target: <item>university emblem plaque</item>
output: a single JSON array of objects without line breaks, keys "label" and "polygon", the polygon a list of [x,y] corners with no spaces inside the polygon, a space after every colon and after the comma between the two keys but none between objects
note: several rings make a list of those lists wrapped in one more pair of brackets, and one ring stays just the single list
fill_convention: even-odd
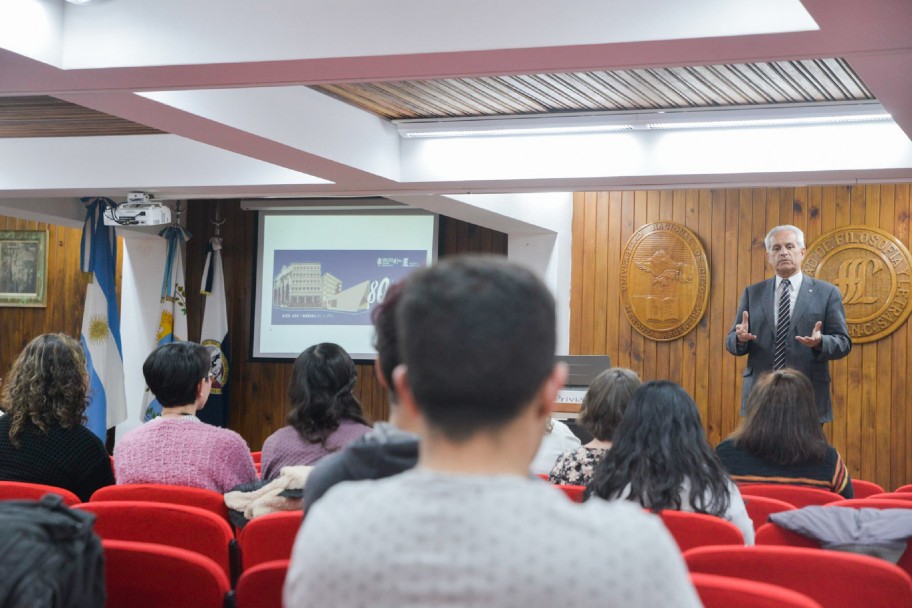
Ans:
[{"label": "university emblem plaque", "polygon": [[672,341],[685,335],[697,325],[705,312],[709,291],[709,272],[707,256],[698,238],[687,227],[671,222],[658,222],[642,226],[632,235],[626,244],[621,262],[621,292],[623,307],[629,321],[636,330],[647,338],[658,341]]},{"label": "university emblem plaque", "polygon": [[848,226],[831,231],[819,237],[807,250],[802,270],[808,275],[825,280],[837,286],[842,294],[849,334],[855,344],[877,341],[895,331],[907,318],[912,310],[912,259],[908,250],[896,237],[884,231],[864,226]]}]

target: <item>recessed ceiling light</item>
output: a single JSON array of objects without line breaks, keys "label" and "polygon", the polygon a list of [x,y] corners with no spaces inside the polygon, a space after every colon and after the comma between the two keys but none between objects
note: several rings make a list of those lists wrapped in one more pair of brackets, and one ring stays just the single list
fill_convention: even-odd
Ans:
[{"label": "recessed ceiling light", "polygon": [[90,3],[93,0],[65,0],[68,2],[75,5],[82,5]]}]

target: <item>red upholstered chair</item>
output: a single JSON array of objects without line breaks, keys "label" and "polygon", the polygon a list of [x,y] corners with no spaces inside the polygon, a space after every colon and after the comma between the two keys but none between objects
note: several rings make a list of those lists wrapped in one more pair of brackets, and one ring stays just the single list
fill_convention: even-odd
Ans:
[{"label": "red upholstered chair", "polygon": [[[744,579],[700,573],[691,573],[691,580],[705,608],[822,608],[818,602],[805,595],[783,587]],[[237,608],[242,608],[239,604]]]},{"label": "red upholstered chair", "polygon": [[767,523],[769,515],[774,513],[796,509],[796,507],[789,503],[781,500],[760,496],[743,496],[747,512],[753,523],[754,529],[757,530],[763,525]]},{"label": "red upholstered chair", "polygon": [[577,503],[582,503],[586,486],[580,485],[572,485],[556,484],[555,486],[565,493],[568,498]]},{"label": "red upholstered chair", "polygon": [[289,559],[264,562],[244,571],[239,579],[235,593],[236,608],[282,608],[282,600],[283,588],[289,564]]},{"label": "red upholstered chair", "polygon": [[873,494],[867,497],[871,499],[882,499],[897,500],[912,501],[912,492],[902,492],[898,491],[893,493],[888,492],[876,494]]},{"label": "red upholstered chair", "polygon": [[46,494],[51,493],[59,495],[67,506],[72,506],[81,502],[78,496],[72,492],[63,488],[49,485],[21,482],[9,481],[0,481],[0,500],[6,500],[15,499],[19,500],[26,499],[38,500]]},{"label": "red upholstered chair", "polygon": [[877,493],[883,493],[886,491],[881,486],[875,483],[868,481],[856,479],[852,479],[851,481],[853,488],[854,498],[865,498]]},{"label": "red upholstered chair", "polygon": [[262,463],[260,462],[254,462],[254,466],[258,476],[262,478]]},{"label": "red upholstered chair", "polygon": [[691,572],[735,577],[778,585],[806,595],[828,608],[894,608],[898,606],[912,606],[912,580],[902,569],[881,559],[857,554],[787,546],[772,546],[758,545],[751,547],[719,546],[699,547],[686,552],[683,556]]},{"label": "red upholstered chair", "polygon": [[711,515],[671,510],[663,510],[659,514],[668,530],[674,538],[682,552],[695,547],[710,545],[737,545],[744,546],[744,538],[737,526],[719,517]]},{"label": "red upholstered chair", "polygon": [[826,490],[801,486],[772,484],[739,484],[739,489],[743,497],[760,496],[781,500],[793,505],[797,508],[814,505],[822,505],[846,499],[842,496]]},{"label": "red upholstered chair", "polygon": [[262,455],[262,451],[254,451],[256,452],[251,452],[251,456],[253,460],[254,463],[261,463]]},{"label": "red upholstered chair", "polygon": [[[755,541],[756,545],[775,545],[822,549],[820,543],[810,538],[783,528],[773,523],[767,523],[757,530]],[[839,503],[839,507],[858,508],[893,508],[890,504],[882,505],[876,504],[886,502],[867,499],[852,499],[845,501],[846,505]],[[912,577],[912,539],[908,539],[907,548],[898,561],[896,565]],[[912,508],[911,502],[908,508]]]},{"label": "red upholstered chair", "polygon": [[290,559],[294,542],[303,519],[303,511],[288,511],[263,515],[252,520],[241,529],[238,538],[243,567],[245,571],[253,566],[269,561]]},{"label": "red upholstered chair", "polygon": [[232,581],[240,571],[240,563],[236,542],[232,528],[223,518],[207,510],[180,504],[138,501],[94,501],[74,507],[96,514],[95,531],[102,539],[123,540],[168,545],[192,551],[208,557],[218,564]]},{"label": "red upholstered chair", "polygon": [[159,484],[126,484],[102,487],[92,495],[90,502],[101,501],[146,501],[179,504],[201,508],[215,513],[228,521],[228,510],[222,494],[211,490],[182,486]]},{"label": "red upholstered chair", "polygon": [[912,493],[912,484],[907,484],[899,487],[894,490],[894,492],[907,492]]},{"label": "red upholstered chair", "polygon": [[208,558],[194,552],[164,545],[114,540],[102,540],[106,561],[107,608],[161,608],[191,606],[195,608],[223,608],[230,588],[228,578],[220,567]]}]

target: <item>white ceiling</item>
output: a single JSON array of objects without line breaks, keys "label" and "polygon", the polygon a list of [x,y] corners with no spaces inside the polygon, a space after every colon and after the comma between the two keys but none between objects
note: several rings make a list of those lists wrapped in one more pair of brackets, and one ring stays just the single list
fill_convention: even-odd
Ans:
[{"label": "white ceiling", "polygon": [[[0,198],[13,199],[106,195],[122,200],[128,190],[146,190],[162,198],[358,195],[412,195],[552,191],[642,187],[912,181],[912,4],[907,0],[689,0],[575,0],[570,4],[543,0],[268,0],[100,0],[78,7],[59,0],[4,0],[0,5],[0,96],[49,95],[152,127],[167,134],[96,137],[0,139]],[[403,140],[390,122],[301,85],[775,61],[842,57],[870,89],[895,122],[779,128],[422,140]]]}]

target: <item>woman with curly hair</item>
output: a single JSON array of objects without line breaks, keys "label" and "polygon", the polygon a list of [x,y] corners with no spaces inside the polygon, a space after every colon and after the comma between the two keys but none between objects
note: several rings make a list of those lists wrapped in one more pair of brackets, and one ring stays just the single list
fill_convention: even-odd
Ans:
[{"label": "woman with curly hair", "polygon": [[642,385],[635,393],[619,423],[612,446],[596,469],[589,489],[592,495],[607,499],[626,499],[656,511],[668,509],[709,514],[731,521],[741,530],[746,544],[754,544],[754,529],[739,491],[708,444],[696,405],[684,389],[670,381],[653,381]]},{"label": "woman with curly hair", "polygon": [[0,480],[48,484],[73,491],[82,501],[88,501],[92,493],[100,487],[114,484],[111,462],[102,442],[84,426],[89,382],[85,357],[79,343],[64,334],[44,334],[32,340],[16,359],[2,386],[0,402],[6,414],[0,418]]},{"label": "woman with curly hair", "polygon": [[289,392],[291,411],[287,418],[289,425],[278,430],[267,438],[262,449],[262,479],[273,479],[279,476],[282,466],[313,465],[323,457],[338,450],[372,429],[363,418],[361,407],[353,392],[357,379],[357,371],[351,358],[343,348],[334,343],[321,343],[310,347],[300,354],[294,363]]}]

